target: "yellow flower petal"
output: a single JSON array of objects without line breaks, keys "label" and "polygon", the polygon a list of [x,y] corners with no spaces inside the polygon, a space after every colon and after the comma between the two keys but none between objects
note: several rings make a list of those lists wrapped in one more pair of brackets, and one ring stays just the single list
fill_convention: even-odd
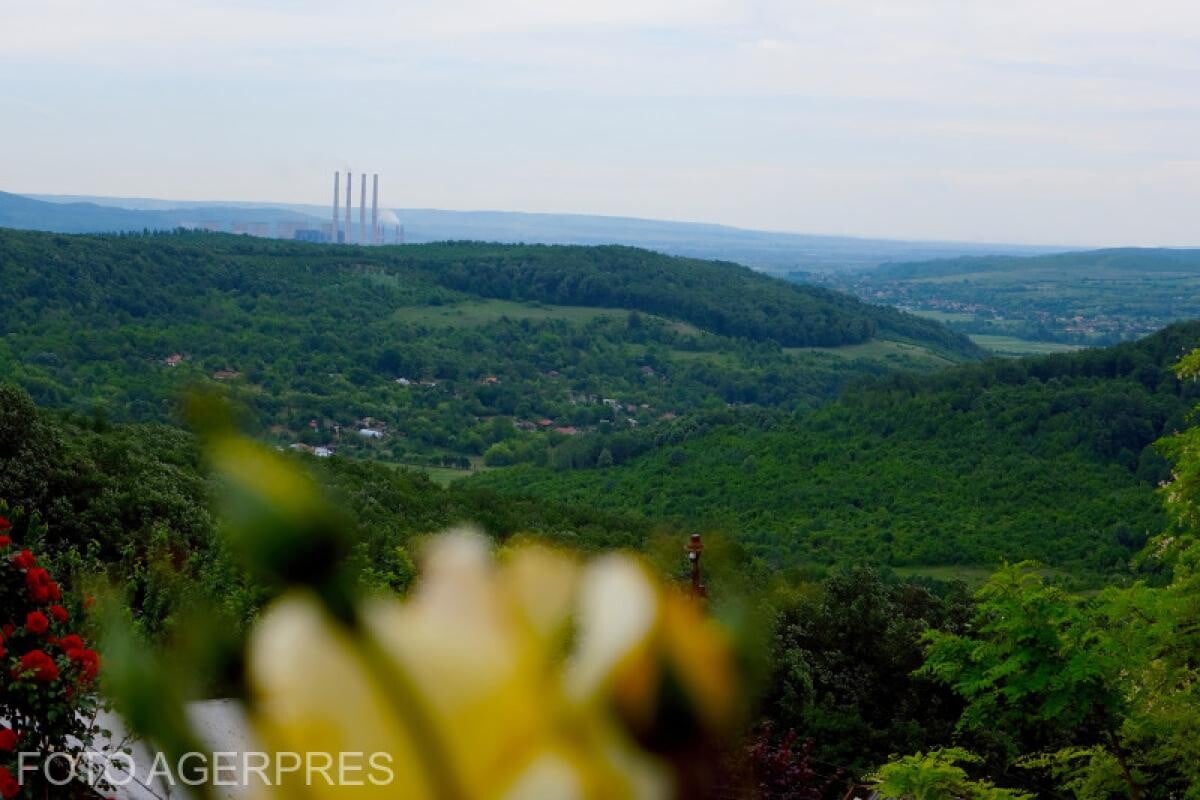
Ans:
[{"label": "yellow flower petal", "polygon": [[659,591],[643,565],[627,555],[606,555],[594,561],[583,574],[578,615],[578,644],[568,677],[570,696],[578,702],[599,699],[605,690],[611,690],[627,716],[643,717],[649,714],[658,670],[654,661],[653,640],[660,617]]},{"label": "yellow flower petal", "polygon": [[[298,592],[276,602],[257,625],[248,647],[249,684],[252,695],[252,719],[264,742],[276,753],[331,754],[336,760],[340,753],[388,753],[393,776],[378,773],[378,778],[392,777],[386,785],[353,787],[354,796],[368,798],[431,798],[424,767],[418,759],[411,739],[412,733],[390,710],[386,698],[364,668],[362,658],[351,639],[335,625],[312,595]],[[308,775],[303,771],[284,775],[285,781],[277,796],[291,797],[287,787],[302,787],[303,797],[317,799],[343,797],[349,786],[329,786],[321,775]]]}]

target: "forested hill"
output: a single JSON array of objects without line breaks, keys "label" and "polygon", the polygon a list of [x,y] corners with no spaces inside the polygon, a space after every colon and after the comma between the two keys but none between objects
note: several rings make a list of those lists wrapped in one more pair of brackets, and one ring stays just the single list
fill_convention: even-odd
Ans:
[{"label": "forested hill", "polygon": [[844,395],[840,401],[777,426],[728,425],[692,436],[687,425],[657,436],[658,449],[615,468],[556,471],[523,467],[496,471],[471,479],[504,491],[627,510],[732,530],[775,563],[825,562],[849,558],[872,559],[900,566],[957,565],[993,567],[1002,560],[1034,559],[1086,571],[1119,571],[1150,534],[1163,528],[1154,487],[1167,476],[1165,464],[1150,445],[1163,434],[1181,427],[1199,389],[1177,382],[1169,367],[1183,352],[1200,344],[1200,323],[1178,324],[1143,340],[1110,348],[1017,361],[995,360],[923,376],[896,375]]},{"label": "forested hill", "polygon": [[[680,259],[622,247],[527,246],[440,244],[371,248],[324,246],[206,233],[72,236],[0,230],[0,289],[7,305],[0,319],[0,372],[47,407],[102,411],[114,420],[170,421],[181,390],[198,385],[219,387],[248,409],[259,436],[274,443],[428,466],[475,467],[493,446],[491,464],[534,458],[565,436],[582,440],[599,431],[628,433],[725,404],[792,410],[825,402],[855,377],[901,368],[934,369],[978,355],[966,339],[934,324],[815,287],[795,286],[733,265]],[[848,344],[841,348],[804,348],[802,344]]]},{"label": "forested hill", "polygon": [[420,267],[434,270],[443,285],[488,296],[567,304],[630,308],[677,318],[717,334],[760,340],[774,340],[785,346],[833,346],[864,342],[879,335],[901,338],[963,352],[972,350],[968,341],[924,319],[865,304],[848,295],[808,285],[789,284],[735,264],[678,258],[625,246],[512,246],[457,244],[432,246],[413,260]]},{"label": "forested hill", "polygon": [[[533,246],[454,243],[368,249],[304,245],[287,242],[195,233],[166,235],[69,237],[0,230],[0,286],[10,300],[30,299],[54,310],[63,302],[88,308],[110,307],[142,320],[201,310],[200,298],[212,292],[250,296],[281,293],[357,291],[370,284],[394,306],[413,302],[413,292],[435,297],[437,287],[484,297],[637,310],[678,319],[715,334],[796,346],[833,346],[863,342],[880,335],[965,354],[975,352],[969,341],[933,322],[861,302],[849,296],[821,288],[788,283],[733,264],[672,257],[628,247]],[[381,277],[400,280],[400,294],[382,287]]]}]

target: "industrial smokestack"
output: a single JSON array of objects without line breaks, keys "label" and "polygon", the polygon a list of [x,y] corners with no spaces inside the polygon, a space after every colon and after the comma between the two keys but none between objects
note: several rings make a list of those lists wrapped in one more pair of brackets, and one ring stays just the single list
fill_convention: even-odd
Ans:
[{"label": "industrial smokestack", "polygon": [[378,223],[378,206],[379,184],[379,177],[377,173],[373,174],[372,187],[371,235],[371,244],[380,244],[379,228]]},{"label": "industrial smokestack", "polygon": [[346,195],[345,224],[344,241],[348,244],[352,243],[351,232],[351,219],[352,191],[352,172],[348,170],[347,175]]},{"label": "industrial smokestack", "polygon": [[335,171],[334,194],[333,198],[332,217],[331,240],[334,244],[338,242],[339,211],[340,191],[340,171]]},{"label": "industrial smokestack", "polygon": [[367,176],[364,172],[360,177],[360,203],[359,226],[359,231],[358,244],[367,244],[366,229],[366,202]]}]

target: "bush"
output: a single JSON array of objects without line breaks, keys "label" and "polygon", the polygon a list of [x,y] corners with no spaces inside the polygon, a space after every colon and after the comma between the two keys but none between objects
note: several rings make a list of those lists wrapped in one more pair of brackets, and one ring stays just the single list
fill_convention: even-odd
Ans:
[{"label": "bush", "polygon": [[[0,706],[0,791],[0,798],[41,797],[47,790],[60,795],[64,789],[47,785],[43,766],[66,769],[82,751],[88,750],[97,731],[95,720],[97,701],[91,691],[99,669],[99,656],[71,626],[72,613],[64,606],[61,589],[31,550],[19,548],[10,537],[12,523],[0,515]],[[23,776],[19,770],[18,753],[37,753],[37,759],[25,756]],[[47,760],[53,754],[66,754],[71,757]]]}]

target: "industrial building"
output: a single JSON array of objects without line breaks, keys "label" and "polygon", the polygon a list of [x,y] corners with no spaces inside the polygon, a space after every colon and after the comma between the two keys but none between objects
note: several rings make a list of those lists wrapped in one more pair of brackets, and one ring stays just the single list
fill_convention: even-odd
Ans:
[{"label": "industrial building", "polygon": [[346,171],[345,202],[344,219],[340,208],[341,196],[341,171],[334,173],[333,201],[331,222],[328,227],[328,241],[336,243],[366,245],[401,244],[404,240],[404,230],[392,211],[385,211],[391,220],[381,223],[378,206],[379,196],[379,174],[373,174],[369,228],[367,221],[367,173],[360,174],[360,198],[357,231],[354,226],[352,217],[353,181],[353,172]]}]

